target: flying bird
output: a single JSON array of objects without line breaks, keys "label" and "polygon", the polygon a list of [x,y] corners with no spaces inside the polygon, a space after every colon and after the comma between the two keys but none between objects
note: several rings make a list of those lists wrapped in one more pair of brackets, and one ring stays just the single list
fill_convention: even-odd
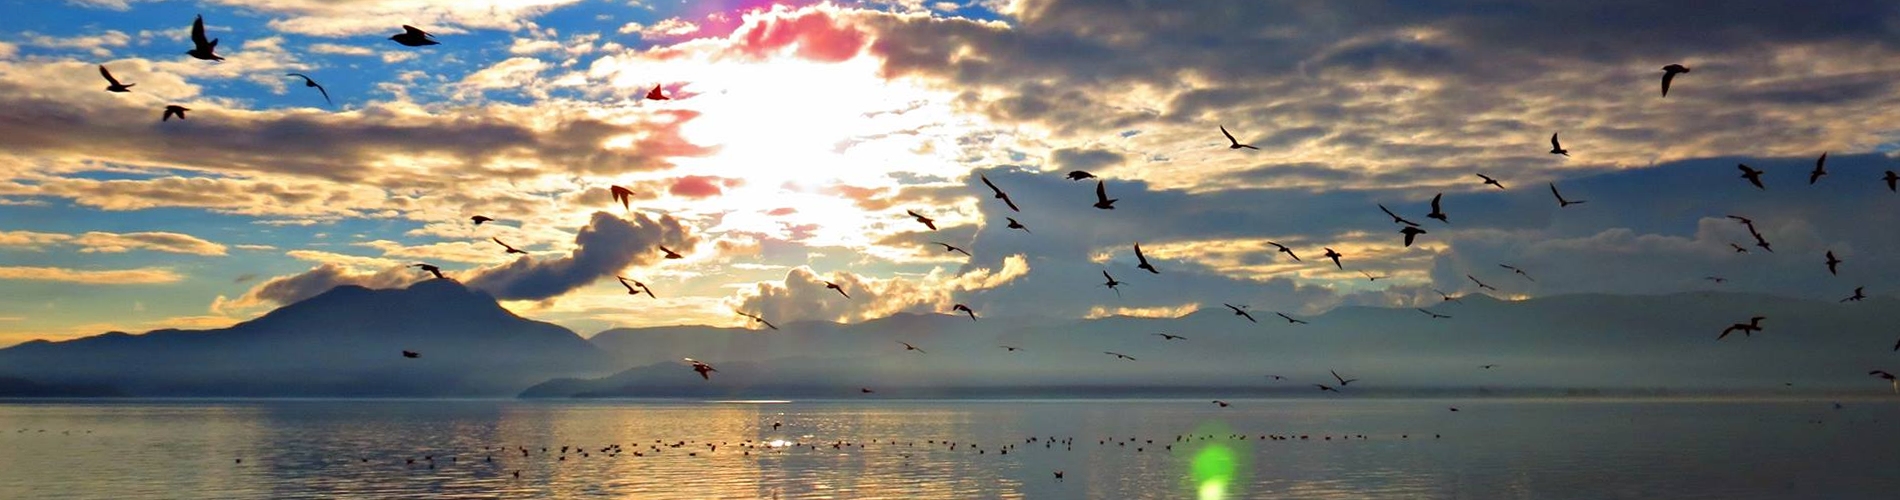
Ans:
[{"label": "flying bird", "polygon": [[418,263],[410,266],[433,274],[436,279],[446,279],[446,277],[438,266],[426,263]]},{"label": "flying bird", "polygon": [[656,245],[663,253],[665,259],[674,260],[683,259],[682,255],[674,251],[669,249],[663,245]]},{"label": "flying bird", "polygon": [[1891,192],[1900,192],[1900,174],[1898,174],[1892,170],[1887,170],[1883,179]]},{"label": "flying bird", "polygon": [[415,359],[420,357],[420,354],[417,352],[406,350],[402,350],[401,355],[405,358]]},{"label": "flying bird", "polygon": [[1006,193],[992,183],[987,177],[980,174],[979,176],[980,180],[994,192],[994,198],[1003,200],[1012,211],[1020,212],[1019,208],[1016,206]]},{"label": "flying bird", "polygon": [[704,380],[710,380],[710,372],[716,372],[717,370],[710,365],[692,358],[683,358],[685,362],[690,363],[693,370],[699,374]]},{"label": "flying bird", "polygon": [[1392,218],[1394,223],[1410,226],[1418,226],[1418,224],[1398,216],[1380,203],[1376,205],[1386,214]]},{"label": "flying bird", "polygon": [[433,39],[432,35],[417,28],[407,25],[403,25],[404,33],[398,34],[388,38],[404,46],[415,47],[434,45],[440,44]]},{"label": "flying bird", "polygon": [[1451,295],[1439,290],[1434,288],[1432,291],[1437,294],[1441,296],[1441,302],[1463,302],[1459,298],[1451,296]]},{"label": "flying bird", "polygon": [[313,88],[317,89],[325,100],[328,105],[333,103],[325,88],[306,75],[298,73],[289,73],[285,76],[302,78],[307,88]]},{"label": "flying bird", "polygon": [[1073,181],[1091,178],[1095,178],[1097,177],[1088,172],[1080,170],[1076,170],[1065,174],[1068,179]]},{"label": "flying bird", "polygon": [[1484,184],[1488,185],[1492,185],[1496,187],[1501,190],[1506,188],[1498,181],[1493,178],[1486,175],[1487,174],[1478,173],[1476,175],[1484,180]]},{"label": "flying bird", "polygon": [[841,286],[833,282],[825,281],[825,287],[828,289],[835,290],[846,299],[850,299],[850,296],[843,290]]},{"label": "flying bird", "polygon": [[1309,324],[1307,321],[1296,319],[1289,316],[1283,313],[1275,312],[1275,315],[1285,320],[1290,324]]},{"label": "flying bird", "polygon": [[1158,270],[1146,259],[1138,242],[1134,243],[1134,250],[1139,262],[1138,269],[1146,270],[1152,274],[1159,274]]},{"label": "flying bird", "polygon": [[664,95],[661,84],[656,83],[656,85],[644,96],[648,100],[669,100],[672,99]]},{"label": "flying bird", "polygon": [[1895,346],[1894,344],[1893,351],[1896,352],[1900,352],[1900,341],[1896,341]]},{"label": "flying bird", "polygon": [[186,53],[194,58],[201,60],[220,61],[225,59],[213,53],[218,43],[217,39],[207,39],[203,20],[200,14],[194,21],[190,35],[194,48]]},{"label": "flying bird", "polygon": [[1352,381],[1353,383],[1359,379],[1345,379],[1340,376],[1336,371],[1329,370],[1329,371],[1341,387],[1348,386]]},{"label": "flying bird", "polygon": [[1324,256],[1332,260],[1338,269],[1343,270],[1343,264],[1341,264],[1340,259],[1343,255],[1328,247],[1323,247],[1326,251]]},{"label": "flying bird", "polygon": [[629,295],[637,295],[644,293],[650,297],[657,299],[657,295],[652,292],[648,286],[643,283],[636,280],[631,280],[621,276],[616,276],[620,283],[627,288]]},{"label": "flying bird", "polygon": [[970,253],[963,249],[946,243],[932,241],[932,244],[943,246],[946,252],[957,252],[962,253],[967,256],[973,256]]},{"label": "flying bird", "polygon": [[1735,253],[1740,253],[1745,254],[1750,252],[1746,248],[1734,243],[1728,243],[1735,251]]},{"label": "flying bird", "polygon": [[1028,228],[1013,218],[1005,217],[1008,222],[1007,229],[1016,229],[1024,231],[1024,232],[1033,234]]},{"label": "flying bird", "polygon": [[1549,185],[1551,191],[1560,204],[1560,208],[1565,208],[1571,205],[1586,203],[1589,200],[1566,200],[1560,193],[1552,181]]},{"label": "flying bird", "polygon": [[136,85],[136,83],[130,84],[123,84],[114,77],[104,65],[98,66],[100,74],[110,83],[106,89],[110,92],[121,93],[130,92],[130,88]]},{"label": "flying bird", "polygon": [[1728,280],[1725,278],[1713,276],[1708,276],[1703,278],[1714,283],[1719,284],[1725,283]]},{"label": "flying bird", "polygon": [[1224,128],[1224,124],[1219,128],[1223,134],[1230,142],[1229,149],[1242,149],[1242,148],[1258,150],[1258,148],[1250,145],[1239,143],[1235,137]]},{"label": "flying bird", "polygon": [[469,218],[473,223],[478,226],[486,222],[491,222],[496,219],[481,215],[476,215]]},{"label": "flying bird", "polygon": [[1225,408],[1229,406],[1229,403],[1219,400],[1213,400],[1212,403],[1217,405],[1222,408]]},{"label": "flying bird", "polygon": [[749,318],[755,322],[763,324],[773,330],[779,330],[776,326],[762,318],[761,316],[740,311],[735,310],[736,313],[742,316]]},{"label": "flying bird", "polygon": [[966,305],[962,304],[953,304],[953,312],[959,311],[964,312],[975,322],[977,319],[972,309]]},{"label": "flying bird", "polygon": [[1276,242],[1268,241],[1267,244],[1276,247],[1280,253],[1284,253],[1290,256],[1297,262],[1302,260],[1289,248]]},{"label": "flying bird", "polygon": [[1452,316],[1440,314],[1426,309],[1420,308],[1414,308],[1420,312],[1426,314],[1432,319],[1450,319]]},{"label": "flying bird", "polygon": [[1853,295],[1843,299],[1839,302],[1858,302],[1867,298],[1864,294],[1864,287],[1855,287]]},{"label": "flying bird", "polygon": [[1889,381],[1894,393],[1900,394],[1900,379],[1897,379],[1895,375],[1889,372],[1882,370],[1871,370],[1869,375],[1878,377]]},{"label": "flying bird", "polygon": [[1820,178],[1826,175],[1825,164],[1827,158],[1827,154],[1825,151],[1817,160],[1814,170],[1811,171],[1810,176],[1810,185],[1815,184],[1818,180]]},{"label": "flying bird", "polygon": [[1107,281],[1103,284],[1116,293],[1119,298],[1121,295],[1117,287],[1125,283],[1115,280],[1105,269],[1102,272]]},{"label": "flying bird", "polygon": [[527,252],[517,249],[494,237],[491,237],[491,240],[504,247],[506,254],[529,254]]},{"label": "flying bird", "polygon": [[1283,380],[1286,378],[1285,377],[1277,375],[1267,375],[1265,376],[1273,380]]},{"label": "flying bird", "polygon": [[1671,84],[1675,77],[1679,74],[1691,72],[1691,68],[1678,64],[1670,64],[1663,67],[1664,74],[1661,81],[1661,88],[1662,96],[1666,97],[1670,88]]},{"label": "flying bird", "polygon": [[1497,367],[1501,365],[1493,364],[1484,364],[1486,365],[1481,365],[1481,368],[1489,370]]},{"label": "flying bird", "polygon": [[164,109],[162,116],[161,121],[168,121],[174,116],[181,120],[186,120],[186,112],[191,109],[176,105],[167,105]]},{"label": "flying bird", "polygon": [[1449,224],[1448,217],[1442,212],[1441,205],[1442,193],[1437,193],[1430,203],[1431,211],[1426,217],[1429,218],[1439,220],[1443,223]]},{"label": "flying bird", "polygon": [[1124,359],[1132,361],[1137,360],[1134,357],[1123,354],[1108,351],[1104,351],[1105,354],[1111,355],[1116,357],[1120,359]]},{"label": "flying bird", "polygon": [[623,204],[623,210],[630,210],[630,202],[635,193],[628,188],[616,185],[610,185],[610,193],[614,201],[619,202]]},{"label": "flying bird", "polygon": [[922,354],[927,354],[927,352],[910,344],[906,342],[900,341],[896,341],[901,344],[904,345],[907,351],[916,351]]},{"label": "flying bird", "polygon": [[1733,324],[1722,331],[1718,338],[1719,341],[1734,332],[1740,331],[1746,336],[1751,336],[1752,333],[1762,331],[1761,321],[1767,318],[1763,316],[1755,316],[1750,319],[1748,323],[1739,323]]},{"label": "flying bird", "polygon": [[1480,289],[1486,289],[1494,291],[1497,291],[1498,289],[1487,284],[1479,280],[1471,275],[1467,274],[1467,278],[1479,286]]},{"label": "flying bird", "polygon": [[1554,133],[1550,140],[1552,147],[1549,153],[1569,157],[1569,152],[1561,146],[1558,137],[1558,133]]},{"label": "flying bird", "polygon": [[1223,303],[1223,305],[1234,311],[1235,315],[1245,317],[1248,321],[1257,323],[1257,320],[1241,307]]},{"label": "flying bird", "polygon": [[1499,267],[1512,271],[1513,273],[1521,276],[1527,280],[1534,282],[1537,281],[1520,268],[1514,266],[1503,264],[1499,264]]},{"label": "flying bird", "polygon": [[860,392],[866,394],[874,393],[875,391],[869,388],[862,388],[861,387]]},{"label": "flying bird", "polygon": [[1098,180],[1098,185],[1096,189],[1096,195],[1098,200],[1093,206],[1099,209],[1110,210],[1114,209],[1113,203],[1119,200],[1107,198],[1104,182]]},{"label": "flying bird", "polygon": [[1416,236],[1422,234],[1426,234],[1426,231],[1415,226],[1405,226],[1400,229],[1400,231],[1403,235],[1403,242],[1405,247],[1409,247],[1414,241]]},{"label": "flying bird", "polygon": [[1000,345],[997,347],[1006,349],[1009,352],[1013,352],[1021,350],[1021,348],[1013,346]]},{"label": "flying bird", "polygon": [[1377,280],[1388,277],[1386,276],[1376,276],[1366,271],[1360,271],[1360,273],[1368,278],[1368,281],[1372,281],[1376,282]]},{"label": "flying bird", "polygon": [[929,218],[919,214],[914,211],[907,210],[907,214],[933,231],[938,230],[934,223],[934,219]]},{"label": "flying bird", "polygon": [[1186,340],[1186,337],[1182,336],[1169,334],[1165,333],[1156,333],[1152,335],[1163,337],[1165,341],[1166,340],[1170,341],[1175,340]]},{"label": "flying bird", "polygon": [[1760,190],[1765,190],[1765,187],[1760,177],[1764,172],[1754,169],[1744,164],[1738,164],[1737,168],[1743,172],[1740,177],[1748,180],[1752,184]]},{"label": "flying bird", "polygon": [[1838,264],[1844,262],[1837,258],[1831,250],[1830,250],[1825,253],[1826,259],[1825,263],[1831,275],[1838,275],[1837,270]]},{"label": "flying bird", "polygon": [[1338,392],[1338,389],[1322,384],[1312,384],[1316,387],[1323,392],[1327,391]]}]

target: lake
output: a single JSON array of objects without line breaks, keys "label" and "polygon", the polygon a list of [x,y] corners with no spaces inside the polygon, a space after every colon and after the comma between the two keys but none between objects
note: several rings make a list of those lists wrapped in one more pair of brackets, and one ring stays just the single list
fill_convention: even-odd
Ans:
[{"label": "lake", "polygon": [[888,400],[778,402],[425,400],[41,400],[0,402],[0,499],[274,498],[524,498],[750,499],[1197,498],[1892,498],[1900,485],[1900,400],[1825,401],[1478,399],[1365,399],[1337,398],[1232,400],[1224,409],[1205,400],[900,401]]}]

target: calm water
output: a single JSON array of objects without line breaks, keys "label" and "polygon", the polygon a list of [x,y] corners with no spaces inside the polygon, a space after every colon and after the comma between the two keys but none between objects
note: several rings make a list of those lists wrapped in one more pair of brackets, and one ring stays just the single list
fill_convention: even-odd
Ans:
[{"label": "calm water", "polygon": [[[0,498],[886,498],[897,499],[1054,498],[1891,498],[1900,488],[1900,401],[1849,401],[1839,410],[1826,401],[1776,402],[1493,400],[1237,400],[1227,409],[1200,401],[917,401],[750,403],[628,401],[560,403],[507,401],[43,401],[0,404]],[[746,442],[795,441],[801,446],[747,449]],[[1030,436],[1073,438],[1073,445],[1024,442]],[[1177,434],[1212,434],[1216,438],[1174,442]],[[1291,441],[1259,440],[1261,434],[1293,435]],[[618,457],[599,450],[620,443]]]}]

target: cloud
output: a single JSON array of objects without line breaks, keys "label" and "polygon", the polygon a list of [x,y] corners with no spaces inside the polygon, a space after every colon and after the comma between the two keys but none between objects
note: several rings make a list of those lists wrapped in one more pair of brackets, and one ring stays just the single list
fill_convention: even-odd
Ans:
[{"label": "cloud", "polygon": [[[737,292],[726,300],[735,309],[758,314],[777,323],[808,320],[852,322],[884,317],[901,312],[948,312],[951,306],[965,294],[1000,287],[1027,276],[1030,270],[1027,259],[1019,254],[1002,259],[1000,269],[978,268],[951,275],[939,267],[916,279],[875,279],[842,270],[823,277],[804,266],[792,269],[781,282],[760,282]],[[824,281],[831,281],[841,286],[849,299],[826,287]]]},{"label": "cloud", "polygon": [[568,256],[550,259],[522,257],[503,265],[477,271],[465,281],[470,287],[486,291],[502,300],[539,300],[554,297],[602,279],[611,277],[631,267],[653,266],[663,260],[657,246],[662,245],[681,253],[690,253],[701,239],[692,233],[678,220],[667,214],[655,219],[641,212],[629,220],[604,212],[595,212],[588,225],[580,229],[574,240],[576,247]]},{"label": "cloud", "polygon": [[367,47],[329,43],[314,43],[307,46],[307,50],[314,53],[322,54],[345,55],[353,56],[368,57],[377,55],[376,51]]},{"label": "cloud", "polygon": [[131,43],[131,36],[118,30],[108,30],[96,35],[70,36],[55,36],[28,32],[22,33],[25,45],[43,48],[81,50],[94,57],[103,58],[111,57],[113,48],[123,47]]},{"label": "cloud", "polygon": [[274,31],[316,36],[335,37],[399,32],[397,25],[408,24],[442,35],[458,33],[471,29],[481,29],[511,31],[533,27],[531,19],[552,10],[578,2],[578,0],[415,0],[400,2],[389,2],[378,0],[213,0],[213,2],[262,13],[272,17],[267,26]]},{"label": "cloud", "polygon": [[181,281],[184,277],[169,269],[161,268],[145,268],[121,270],[87,270],[51,267],[9,266],[0,266],[0,280],[39,281],[47,281],[82,284],[110,285],[166,284]]},{"label": "cloud", "polygon": [[388,267],[372,272],[358,272],[344,265],[332,263],[324,263],[303,273],[273,278],[254,287],[234,300],[221,295],[215,298],[210,307],[210,312],[223,316],[233,316],[251,312],[263,307],[285,305],[313,297],[338,286],[353,285],[376,289],[400,287],[419,280],[417,276],[404,267]]},{"label": "cloud", "polygon": [[1168,318],[1180,318],[1201,309],[1201,304],[1195,303],[1189,303],[1176,306],[1130,307],[1095,306],[1082,316],[1086,319],[1096,319],[1110,317]]},{"label": "cloud", "polygon": [[221,256],[226,254],[226,246],[186,234],[166,232],[112,233],[104,232],[87,232],[76,236],[67,234],[24,231],[2,231],[0,235],[0,247],[12,247],[30,250],[41,250],[52,245],[70,245],[79,247],[80,253],[122,253],[139,250],[209,256]]},{"label": "cloud", "polygon": [[624,25],[618,31],[622,34],[637,34],[641,39],[650,41],[687,35],[697,32],[701,28],[696,24],[676,17],[662,20],[651,25],[645,25],[635,22]]}]

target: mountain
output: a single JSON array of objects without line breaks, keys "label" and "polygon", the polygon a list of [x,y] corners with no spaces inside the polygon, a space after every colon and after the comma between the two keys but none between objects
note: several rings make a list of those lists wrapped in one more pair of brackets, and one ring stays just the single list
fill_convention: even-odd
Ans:
[{"label": "mountain", "polygon": [[[1177,388],[1316,391],[1314,383],[1334,385],[1329,370],[1362,380],[1350,388],[1369,391],[1462,388],[1471,390],[1576,389],[1776,392],[1817,388],[1885,394],[1888,385],[1865,374],[1870,369],[1900,370],[1900,354],[1890,350],[1900,332],[1900,301],[1886,297],[1845,304],[1750,294],[1702,292],[1651,296],[1573,295],[1506,301],[1477,294],[1429,308],[1450,318],[1436,319],[1411,308],[1341,307],[1293,325],[1265,310],[1252,312],[1260,323],[1251,323],[1227,310],[1203,310],[1178,318],[1113,317],[1091,320],[985,318],[977,322],[950,315],[902,315],[857,324],[793,323],[776,332],[700,327],[609,330],[592,338],[630,370],[601,379],[552,381],[524,392],[524,396],[683,396],[768,397],[778,393],[853,395],[859,386],[878,389],[880,395],[967,390],[989,394],[1034,391],[1027,388],[1089,393]],[[1763,332],[1715,340],[1724,327],[1764,315]],[[702,380],[678,359],[691,356],[720,368],[710,381]],[[1187,340],[1164,341],[1156,332],[1186,336]],[[928,351],[927,355],[905,350],[900,340]],[[1103,351],[1130,354],[1136,361],[1116,359]],[[1010,353],[998,345],[1021,347]],[[1266,375],[1288,377],[1274,383]]]},{"label": "mountain", "polygon": [[10,377],[0,377],[0,397],[33,397],[38,398],[61,397],[111,397],[125,395],[112,387],[100,385],[64,385],[44,384],[20,378]]},{"label": "mountain", "polygon": [[[602,375],[617,368],[604,353],[573,332],[556,325],[524,319],[500,307],[492,297],[448,279],[423,281],[405,289],[374,290],[345,285],[228,328],[202,331],[160,330],[138,335],[115,332],[61,342],[33,341],[0,350],[0,372],[42,383],[107,385],[137,396],[479,396],[512,395],[537,382],[557,377]],[[420,358],[403,358],[403,350],[420,352]]]}]

